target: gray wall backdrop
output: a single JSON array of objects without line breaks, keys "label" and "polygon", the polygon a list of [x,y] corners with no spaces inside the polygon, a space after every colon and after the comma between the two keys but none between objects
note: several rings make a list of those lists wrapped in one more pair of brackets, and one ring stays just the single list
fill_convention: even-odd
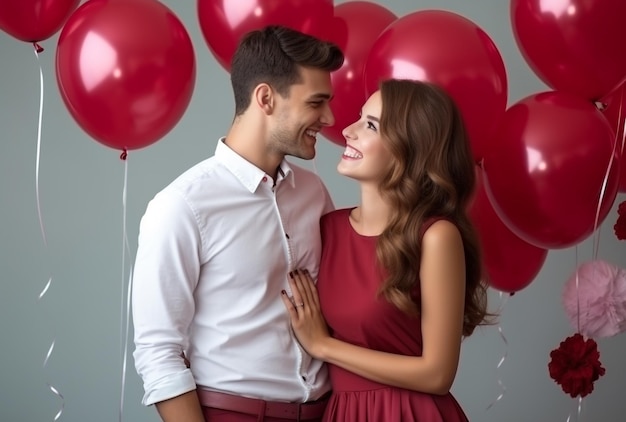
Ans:
[{"label": "gray wall backdrop", "polygon": [[[61,101],[54,75],[54,57],[58,34],[42,43],[46,49],[41,56],[45,88],[40,176],[40,197],[48,244],[45,248],[39,228],[35,189],[35,167],[39,97],[39,66],[30,45],[0,32],[0,335],[2,342],[0,365],[0,422],[52,421],[63,403],[64,410],[60,420],[71,422],[119,420],[122,368],[122,192],[125,169],[118,152],[94,141],[78,127]],[[563,282],[573,273],[576,263],[592,258],[592,238],[576,247],[550,252],[541,272],[531,285],[504,302],[500,326],[484,328],[463,343],[461,363],[453,391],[472,421],[492,422],[561,421],[576,420],[577,401],[569,397],[549,378],[547,367],[550,351],[572,332],[560,303]],[[193,39],[197,61],[197,80],[192,102],[182,120],[165,138],[143,150],[131,151],[128,162],[127,229],[133,254],[139,221],[149,199],[179,173],[213,152],[216,139],[226,132],[232,117],[233,104],[227,74],[214,59],[203,40],[196,15],[196,1],[165,0],[182,21]],[[525,63],[513,39],[507,0],[382,0],[378,2],[400,16],[421,9],[445,9],[461,14],[481,26],[496,43],[504,59],[509,77],[509,105],[525,96],[546,89]],[[602,361],[608,373],[596,383],[595,391],[583,400],[582,420],[598,422],[624,421],[626,412],[626,365],[623,360],[626,335],[599,340]],[[349,206],[359,201],[355,185],[334,172],[341,148],[320,138],[315,166],[328,186],[337,206]],[[123,421],[158,422],[156,410],[141,406],[142,385],[129,358],[125,385]],[[600,257],[624,267],[626,245],[617,241],[611,228],[617,216],[616,205],[600,230]],[[36,300],[51,274],[52,286],[41,301]],[[57,343],[46,367],[42,364],[53,338]],[[498,308],[501,299],[496,291],[491,293],[492,309]],[[65,397],[62,401],[48,389],[49,382]],[[501,382],[506,390],[502,398],[496,401],[502,391]],[[507,355],[499,370],[499,360]],[[625,199],[622,193],[615,204]]]}]

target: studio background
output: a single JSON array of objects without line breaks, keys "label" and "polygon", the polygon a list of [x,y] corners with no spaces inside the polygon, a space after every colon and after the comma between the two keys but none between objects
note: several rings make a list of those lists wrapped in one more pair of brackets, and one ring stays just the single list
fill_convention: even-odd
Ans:
[{"label": "studio background", "polygon": [[[0,335],[3,344],[0,362],[0,422],[52,421],[63,404],[62,422],[119,421],[121,387],[125,387],[122,420],[137,422],[159,422],[155,409],[141,406],[142,386],[132,364],[132,328],[129,337],[128,357],[124,385],[122,357],[125,293],[122,289],[130,261],[126,257],[126,273],[122,268],[124,166],[128,165],[126,229],[134,257],[139,221],[150,198],[184,170],[213,153],[217,139],[225,134],[233,117],[234,106],[227,72],[214,60],[199,30],[195,0],[162,0],[184,23],[193,42],[196,56],[197,77],[191,104],[177,126],[165,137],[147,148],[130,152],[126,165],[119,157],[119,152],[94,141],[76,124],[62,102],[55,79],[54,58],[58,34],[40,44],[45,48],[38,61],[31,46],[0,31]],[[549,352],[574,331],[567,321],[561,302],[562,286],[578,264],[593,257],[593,237],[575,247],[551,251],[539,275],[528,287],[508,298],[490,291],[491,309],[501,308],[500,326],[482,328],[463,343],[462,356],[453,393],[472,421],[497,422],[557,421],[576,420],[578,401],[567,396],[548,375]],[[400,16],[419,10],[439,9],[452,11],[470,19],[486,31],[498,47],[506,66],[509,88],[508,105],[530,94],[549,89],[530,71],[513,38],[507,0],[381,0],[377,2]],[[583,400],[582,422],[623,422],[626,411],[626,365],[623,359],[626,335],[597,340],[606,374],[596,382],[594,392]],[[357,185],[335,173],[342,148],[320,137],[316,161],[302,164],[318,172],[327,185],[338,208],[358,203]],[[599,232],[599,257],[622,267],[626,265],[626,245],[615,238],[612,227],[617,217],[617,204],[625,199],[621,193]],[[39,172],[39,196],[47,244],[42,240],[36,198],[37,125],[40,93],[39,66],[43,69],[44,103]],[[43,362],[53,340],[56,346],[44,368]],[[51,276],[53,281],[42,299],[37,299]],[[49,390],[48,383],[63,395],[63,401]]]}]

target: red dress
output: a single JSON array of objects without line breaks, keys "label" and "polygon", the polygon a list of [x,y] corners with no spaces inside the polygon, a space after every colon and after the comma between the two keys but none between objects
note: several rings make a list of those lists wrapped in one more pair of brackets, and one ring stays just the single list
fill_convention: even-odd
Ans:
[{"label": "red dress", "polygon": [[[335,338],[356,345],[380,351],[398,354],[420,356],[422,352],[421,324],[419,318],[408,316],[376,293],[381,281],[377,267],[375,249],[377,237],[360,235],[352,227],[349,220],[350,209],[341,209],[324,216],[321,223],[323,248],[318,281],[318,288],[322,310]],[[369,380],[334,365],[328,365],[333,391],[323,421],[354,422],[467,422],[468,420],[460,406],[451,394],[439,395],[428,394],[390,386]]]}]

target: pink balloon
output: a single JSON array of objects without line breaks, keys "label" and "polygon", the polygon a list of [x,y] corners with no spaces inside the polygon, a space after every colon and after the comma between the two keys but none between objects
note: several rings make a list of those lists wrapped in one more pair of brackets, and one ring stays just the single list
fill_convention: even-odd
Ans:
[{"label": "pink balloon", "polygon": [[335,6],[332,40],[342,49],[345,57],[344,63],[341,68],[331,74],[335,96],[330,104],[335,118],[335,125],[322,128],[322,134],[333,142],[341,146],[345,145],[345,140],[342,134],[343,129],[358,119],[361,108],[367,99],[363,74],[368,54],[372,45],[382,31],[398,17],[384,7],[377,4],[365,1],[351,1]]},{"label": "pink balloon", "polygon": [[328,27],[333,15],[333,0],[197,0],[197,9],[200,27],[205,40],[211,52],[223,68],[230,72],[231,59],[242,36],[248,32],[269,25],[283,25],[326,40],[329,36]]},{"label": "pink balloon", "polygon": [[74,12],[61,32],[56,57],[57,81],[64,101],[72,116],[82,128],[97,141],[112,148],[126,150],[142,148],[159,140],[175,126],[184,113],[190,101],[195,81],[195,58],[192,43],[183,25],[173,12],[156,0],[89,0]]},{"label": "pink balloon", "polygon": [[615,133],[615,147],[621,157],[620,161],[619,192],[626,193],[626,141],[624,138],[624,127],[626,120],[626,84],[623,84],[617,89],[601,101],[605,106],[603,113],[609,122]]},{"label": "pink balloon", "polygon": [[[496,133],[496,139],[483,163],[486,188],[490,201],[498,215],[511,231],[530,244],[547,249],[563,248],[575,245],[590,235],[596,227],[596,213],[598,227],[610,211],[617,193],[618,159],[613,148],[613,133],[609,124],[593,104],[573,94],[555,91],[536,94],[526,97],[508,109]],[[612,154],[614,159],[611,171],[606,174]],[[598,205],[602,197],[602,201],[598,214]]]},{"label": "pink balloon", "polygon": [[626,32],[623,28],[626,11],[626,2],[622,0],[562,0],[556,1],[534,0],[512,0],[510,9],[512,26],[516,41],[526,61],[539,78],[554,90],[565,91],[576,94],[590,100],[596,100],[607,94],[618,85],[626,76],[626,56],[623,52],[626,41]]},{"label": "pink balloon", "polygon": [[388,78],[409,79],[433,82],[445,89],[457,103],[466,125],[474,157],[477,162],[484,157],[488,147],[487,143],[494,131],[497,123],[506,110],[507,98],[507,79],[503,61],[495,45],[486,33],[471,21],[455,13],[437,10],[415,12],[401,17],[386,28],[372,46],[365,67],[365,82],[368,95],[377,90],[380,81]]},{"label": "pink balloon", "polygon": [[537,247],[526,242],[510,231],[497,215],[488,199],[482,179],[482,170],[478,169],[478,184],[476,194],[470,208],[470,217],[479,234],[483,255],[483,259],[490,286],[500,291],[511,293],[517,292],[528,286],[536,277],[545,262],[548,253],[546,249]]},{"label": "pink balloon", "polygon": [[12,36],[20,40],[28,42],[38,42],[47,39],[60,30],[73,10],[78,6],[81,0],[2,0],[0,3],[0,29]]}]

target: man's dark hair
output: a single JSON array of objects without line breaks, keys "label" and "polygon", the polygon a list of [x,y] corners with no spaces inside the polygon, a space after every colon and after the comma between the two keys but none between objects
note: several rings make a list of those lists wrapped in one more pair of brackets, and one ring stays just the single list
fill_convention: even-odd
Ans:
[{"label": "man's dark hair", "polygon": [[299,67],[305,67],[326,70],[330,72],[337,70],[342,66],[344,59],[342,51],[334,44],[283,26],[268,26],[263,29],[250,32],[243,37],[233,57],[230,71],[235,103],[235,114],[240,115],[248,108],[253,90],[259,83],[267,83],[285,98],[288,94],[290,86],[301,81]]}]

